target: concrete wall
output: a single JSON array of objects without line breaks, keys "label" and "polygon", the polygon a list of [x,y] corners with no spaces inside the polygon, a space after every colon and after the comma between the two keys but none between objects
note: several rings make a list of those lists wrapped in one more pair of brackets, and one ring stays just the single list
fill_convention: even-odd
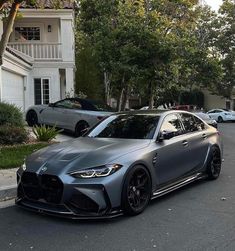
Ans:
[{"label": "concrete wall", "polygon": [[63,61],[68,62],[73,62],[75,61],[74,38],[73,24],[73,20],[69,19],[61,19],[61,26],[60,24],[61,30],[61,34],[62,52],[62,57]]},{"label": "concrete wall", "polygon": [[205,90],[203,91],[204,95],[204,109],[209,110],[216,108],[226,108],[226,102],[228,100],[223,97],[217,95],[213,95],[207,90]]}]

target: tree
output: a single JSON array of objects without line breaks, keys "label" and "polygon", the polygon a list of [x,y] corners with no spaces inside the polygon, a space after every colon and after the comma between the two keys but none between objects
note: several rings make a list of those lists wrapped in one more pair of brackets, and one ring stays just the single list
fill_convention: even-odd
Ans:
[{"label": "tree", "polygon": [[[11,34],[15,19],[21,5],[26,5],[33,6],[39,8],[43,8],[44,6],[45,1],[35,0],[0,0],[0,14],[6,14],[6,24],[4,28],[0,43],[0,66],[2,65],[2,61],[3,55],[4,53]],[[69,2],[67,1],[53,0],[50,1],[52,7],[55,8],[62,8],[64,2]],[[72,0],[68,1],[73,2]]]},{"label": "tree", "polygon": [[[173,59],[177,34],[175,29],[184,29],[183,23],[190,22],[190,15],[191,9],[197,1],[191,1],[183,0],[176,2],[168,0],[150,0],[102,1],[101,0],[95,1],[82,0],[78,17],[79,21],[78,29],[82,32],[84,36],[89,37],[95,54],[99,60],[100,66],[104,73],[105,78],[105,89],[111,91],[119,96],[120,104],[123,100],[123,105],[119,105],[119,109],[124,108],[127,94],[132,87],[133,83],[142,83],[138,86],[148,91],[150,96],[150,108],[153,104],[154,98],[157,94],[156,92],[157,88],[166,83],[166,73],[170,63]],[[106,101],[108,96],[106,92]]]},{"label": "tree", "polygon": [[101,71],[104,77],[104,87],[107,101],[111,95],[118,100],[118,109],[123,111],[128,94],[134,90],[143,96],[148,96],[149,108],[153,108],[154,102],[158,104],[166,102],[176,102],[176,93],[180,93],[181,90],[191,90],[196,86],[211,86],[220,83],[222,72],[222,68],[218,56],[214,54],[211,48],[210,41],[211,20],[213,20],[214,15],[209,8],[202,8],[197,6],[198,0],[181,0],[177,1],[167,0],[127,0],[123,1],[119,0],[81,0],[78,15],[78,28],[80,37],[86,38],[82,41],[88,41],[92,52],[97,59]]},{"label": "tree", "polygon": [[91,49],[88,42],[86,43],[85,43],[84,47],[77,50],[76,57],[76,74],[75,93],[83,92],[89,99],[100,100],[104,99],[103,92],[104,94],[103,83],[103,78],[98,66],[97,60],[92,53]]},{"label": "tree", "polygon": [[234,1],[230,0],[224,0],[222,5],[219,10],[219,14],[214,20],[212,26],[210,36],[211,34],[211,46],[213,49],[214,53],[218,55],[223,68],[223,77],[221,82],[216,86],[217,92],[223,95],[224,97],[231,98],[232,92],[235,85],[235,5]]}]

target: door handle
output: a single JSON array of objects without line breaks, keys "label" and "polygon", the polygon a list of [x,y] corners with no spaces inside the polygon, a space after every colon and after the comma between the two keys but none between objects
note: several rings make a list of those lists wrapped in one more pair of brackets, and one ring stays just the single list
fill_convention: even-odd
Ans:
[{"label": "door handle", "polygon": [[185,140],[183,142],[182,140],[182,145],[186,147],[188,146],[188,142],[189,141]]},{"label": "door handle", "polygon": [[207,137],[208,136],[204,133],[203,132],[202,136],[205,140]]}]

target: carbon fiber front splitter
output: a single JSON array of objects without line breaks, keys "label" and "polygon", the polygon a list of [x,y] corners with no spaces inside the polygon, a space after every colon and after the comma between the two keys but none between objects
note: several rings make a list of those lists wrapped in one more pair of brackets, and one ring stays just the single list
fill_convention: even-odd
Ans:
[{"label": "carbon fiber front splitter", "polygon": [[67,206],[63,205],[57,206],[53,206],[45,203],[27,200],[28,199],[16,199],[15,203],[19,206],[30,211],[46,215],[70,219],[85,220],[92,219],[96,220],[101,219],[110,219],[123,215],[123,211],[121,210],[109,210],[105,212],[99,214],[89,213],[85,213],[77,214],[71,211]]}]

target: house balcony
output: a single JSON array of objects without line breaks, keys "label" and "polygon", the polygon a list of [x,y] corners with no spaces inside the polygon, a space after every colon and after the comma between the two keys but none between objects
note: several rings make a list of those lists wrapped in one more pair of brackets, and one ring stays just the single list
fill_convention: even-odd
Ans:
[{"label": "house balcony", "polygon": [[49,43],[35,42],[31,43],[25,42],[9,42],[8,45],[9,47],[22,53],[28,56],[33,58],[36,61],[58,61],[62,60],[62,51],[61,44],[59,43]]}]

